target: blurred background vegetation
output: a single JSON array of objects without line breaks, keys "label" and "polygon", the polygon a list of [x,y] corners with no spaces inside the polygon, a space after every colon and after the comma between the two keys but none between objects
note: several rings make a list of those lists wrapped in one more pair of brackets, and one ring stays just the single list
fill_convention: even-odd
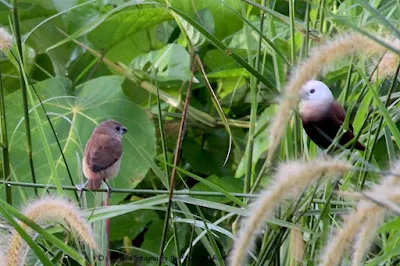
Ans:
[{"label": "blurred background vegetation", "polygon": [[[323,0],[297,1],[205,0],[140,1],[114,0],[0,0],[0,22],[15,38],[11,50],[0,54],[0,64],[6,112],[10,169],[6,170],[3,157],[3,178],[15,182],[7,190],[4,181],[0,186],[0,197],[15,207],[22,206],[36,195],[51,193],[69,197],[83,208],[88,219],[96,223],[110,218],[110,244],[112,265],[158,265],[155,261],[141,262],[128,256],[157,257],[162,246],[169,265],[223,265],[240,224],[240,217],[247,214],[245,207],[260,188],[268,183],[275,163],[296,158],[313,158],[321,152],[306,136],[296,115],[290,125],[272,162],[267,162],[265,154],[268,149],[268,126],[276,111],[277,101],[296,64],[308,56],[311,48],[333,37],[352,31],[399,37],[400,2],[395,0]],[[325,82],[348,111],[355,130],[368,148],[366,153],[352,152],[349,158],[363,170],[342,176],[339,190],[355,191],[375,183],[379,176],[362,167],[368,163],[384,169],[395,160],[398,148],[387,123],[399,124],[398,85],[391,78],[371,84],[369,76],[380,58],[355,54],[323,68],[319,78]],[[332,184],[311,187],[302,193],[301,200],[282,205],[258,241],[250,265],[296,265],[297,261],[290,254],[290,230],[297,227],[302,233],[305,244],[304,265],[314,265],[332,229],[340,223],[342,215],[348,212],[353,202],[336,197]],[[82,150],[94,127],[105,119],[116,119],[130,130],[124,137],[124,152],[120,174],[109,184],[116,190],[112,195],[110,207],[104,207],[92,196],[99,193],[85,192],[81,200],[72,191],[64,188],[85,182],[81,169]],[[400,253],[398,241],[400,219],[390,218],[380,229],[378,237],[366,260],[369,265],[394,265]],[[23,68],[28,96],[33,168],[27,155],[27,135],[18,63],[12,54],[19,56],[16,36],[20,36],[23,53]],[[73,259],[57,255],[50,241],[37,237],[37,241],[56,265],[75,265]],[[174,183],[175,193],[170,213],[167,207],[172,165],[178,151],[177,170]],[[371,89],[377,90],[382,100],[390,99],[386,106],[389,116],[383,118],[372,99]],[[91,257],[84,249],[77,249],[91,263],[101,265],[106,262]],[[53,125],[64,155],[64,160],[42,105]],[[55,227],[54,234],[73,245],[73,241]],[[186,121],[186,128],[182,138],[178,137],[182,119]],[[18,3],[19,19],[15,19],[12,9]],[[190,90],[189,107],[186,116],[184,106]],[[102,228],[97,228],[96,235],[103,237]],[[140,189],[120,193],[119,189]],[[164,228],[165,217],[169,217],[169,225]],[[33,182],[39,184],[37,189],[30,187]],[[161,243],[165,232],[165,246]],[[46,190],[47,185],[57,189]]]}]

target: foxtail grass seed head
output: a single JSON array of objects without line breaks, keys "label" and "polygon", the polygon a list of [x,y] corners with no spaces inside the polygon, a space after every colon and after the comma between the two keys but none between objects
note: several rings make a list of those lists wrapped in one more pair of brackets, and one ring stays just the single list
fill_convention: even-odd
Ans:
[{"label": "foxtail grass seed head", "polygon": [[350,169],[351,165],[347,162],[328,157],[318,158],[312,161],[307,162],[301,161],[293,161],[280,165],[273,179],[272,185],[261,192],[258,198],[251,206],[249,212],[250,216],[243,221],[229,258],[229,265],[234,266],[239,266],[243,265],[250,247],[254,241],[255,235],[259,230],[263,222],[271,213],[281,200],[287,197],[296,198],[302,189],[306,188],[311,182],[323,176],[328,177],[333,177],[344,173]]},{"label": "foxtail grass seed head", "polygon": [[[399,63],[400,57],[399,55],[389,50],[384,55],[379,63],[377,68],[374,72],[372,78],[372,80],[380,79],[384,79],[395,74],[395,72]],[[396,49],[400,50],[400,40],[396,39],[390,44]]]},{"label": "foxtail grass seed head", "polygon": [[369,55],[386,52],[386,48],[378,43],[363,35],[358,33],[351,33],[327,42],[325,44],[315,48],[310,51],[310,56],[298,65],[292,72],[293,73],[284,89],[283,96],[276,115],[275,115],[270,127],[269,138],[271,144],[266,159],[271,160],[273,154],[278,147],[280,140],[284,133],[287,124],[292,114],[292,111],[296,109],[299,101],[299,89],[308,81],[315,78],[322,69],[334,61],[357,52],[362,52]]},{"label": "foxtail grass seed head", "polygon": [[[352,265],[359,265],[362,261],[367,250],[375,234],[377,229],[385,214],[387,209],[362,196],[354,211],[345,218],[343,226],[330,238],[327,245],[321,254],[321,261],[320,266],[334,266],[339,265],[345,251],[349,249],[351,241],[357,236],[354,247]],[[374,186],[367,195],[372,198],[376,197],[375,201],[380,202],[386,199],[392,200],[393,191],[397,191],[399,188],[400,180],[396,175],[400,175],[400,161],[397,161],[392,168],[393,175],[389,175],[382,180],[380,184]]]},{"label": "foxtail grass seed head", "polygon": [[[84,218],[82,218],[80,211],[71,203],[65,199],[52,197],[44,197],[44,198],[34,201],[23,210],[23,214],[30,219],[39,224],[42,224],[46,222],[58,222],[67,226],[77,234],[81,241],[89,245],[92,250],[96,250],[97,248],[94,236],[90,226]],[[21,265],[26,258],[24,250],[25,245],[20,235],[14,230],[8,246],[7,257],[7,265]],[[31,231],[26,224],[21,223],[21,227],[29,232]]]},{"label": "foxtail grass seed head", "polygon": [[4,27],[0,27],[0,50],[6,50],[11,48],[12,44],[12,36]]},{"label": "foxtail grass seed head", "polygon": [[303,236],[300,230],[296,228],[290,231],[290,254],[293,259],[297,262],[299,263],[303,262],[303,257],[305,250],[305,248],[303,240]]}]

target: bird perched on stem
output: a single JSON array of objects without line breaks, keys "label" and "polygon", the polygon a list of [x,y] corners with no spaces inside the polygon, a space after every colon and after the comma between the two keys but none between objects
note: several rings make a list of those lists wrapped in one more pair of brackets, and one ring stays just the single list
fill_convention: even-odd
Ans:
[{"label": "bird perched on stem", "polygon": [[108,120],[103,122],[95,128],[85,147],[82,163],[82,167],[84,174],[89,180],[81,186],[78,186],[78,190],[82,190],[88,183],[88,189],[99,189],[103,181],[106,184],[109,198],[111,193],[111,188],[106,180],[113,178],[118,174],[120,167],[120,163],[122,155],[122,137],[127,131],[126,127],[122,126],[118,121],[112,120]]},{"label": "bird perched on stem", "polygon": [[[300,114],[303,126],[307,134],[313,142],[317,144],[320,148],[325,149],[330,146],[342,125],[345,119],[346,113],[343,107],[335,100],[331,91],[323,82],[315,80],[311,80],[304,84],[300,91],[301,102]],[[350,142],[354,138],[352,125],[349,125],[349,129],[343,133],[338,142],[339,146],[343,146]],[[360,150],[364,151],[365,147],[355,139],[356,142],[354,148]]]}]

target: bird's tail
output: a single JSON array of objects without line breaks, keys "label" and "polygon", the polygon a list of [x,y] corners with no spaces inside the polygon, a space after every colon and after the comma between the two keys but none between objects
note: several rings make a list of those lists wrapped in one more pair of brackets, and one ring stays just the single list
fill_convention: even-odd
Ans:
[{"label": "bird's tail", "polygon": [[93,190],[93,189],[95,190],[100,189],[101,185],[103,181],[102,179],[97,178],[93,178],[88,180],[88,189]]},{"label": "bird's tail", "polygon": [[355,144],[355,149],[362,151],[365,151],[366,148],[359,142],[357,140],[356,146]]}]

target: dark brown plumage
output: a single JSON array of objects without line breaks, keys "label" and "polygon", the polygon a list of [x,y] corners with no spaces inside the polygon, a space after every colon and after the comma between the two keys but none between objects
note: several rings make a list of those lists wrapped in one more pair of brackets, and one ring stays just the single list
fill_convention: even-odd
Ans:
[{"label": "dark brown plumage", "polygon": [[102,182],[105,182],[109,191],[111,190],[106,180],[115,177],[118,173],[120,167],[120,163],[122,155],[122,135],[126,133],[127,129],[118,122],[114,120],[107,120],[96,127],[93,132],[85,147],[82,165],[83,171],[88,180],[88,189],[99,189]]},{"label": "dark brown plumage", "polygon": [[[339,131],[345,119],[346,113],[343,107],[335,101],[331,92],[325,84],[319,81],[311,80],[304,85],[301,90],[302,104],[300,113],[304,129],[312,141],[317,144],[320,148],[325,149],[329,147]],[[352,125],[349,125],[349,130],[343,133],[338,142],[339,146],[343,146],[345,145],[354,139],[353,129]],[[360,142],[356,141],[354,148],[356,149],[364,151],[365,147]],[[346,146],[346,148],[350,148],[351,146]]]},{"label": "dark brown plumage", "polygon": [[[336,136],[338,132],[344,121],[346,114],[344,108],[335,101],[331,103],[328,111],[324,117],[313,120],[312,117],[302,116],[302,120],[303,126],[307,134],[313,142],[317,144],[320,148],[325,149],[329,147]],[[338,142],[342,147],[354,139],[353,130],[352,125],[349,125],[349,130],[342,134],[341,138]],[[355,148],[356,149],[364,151],[366,149],[360,142],[356,141]]]}]

